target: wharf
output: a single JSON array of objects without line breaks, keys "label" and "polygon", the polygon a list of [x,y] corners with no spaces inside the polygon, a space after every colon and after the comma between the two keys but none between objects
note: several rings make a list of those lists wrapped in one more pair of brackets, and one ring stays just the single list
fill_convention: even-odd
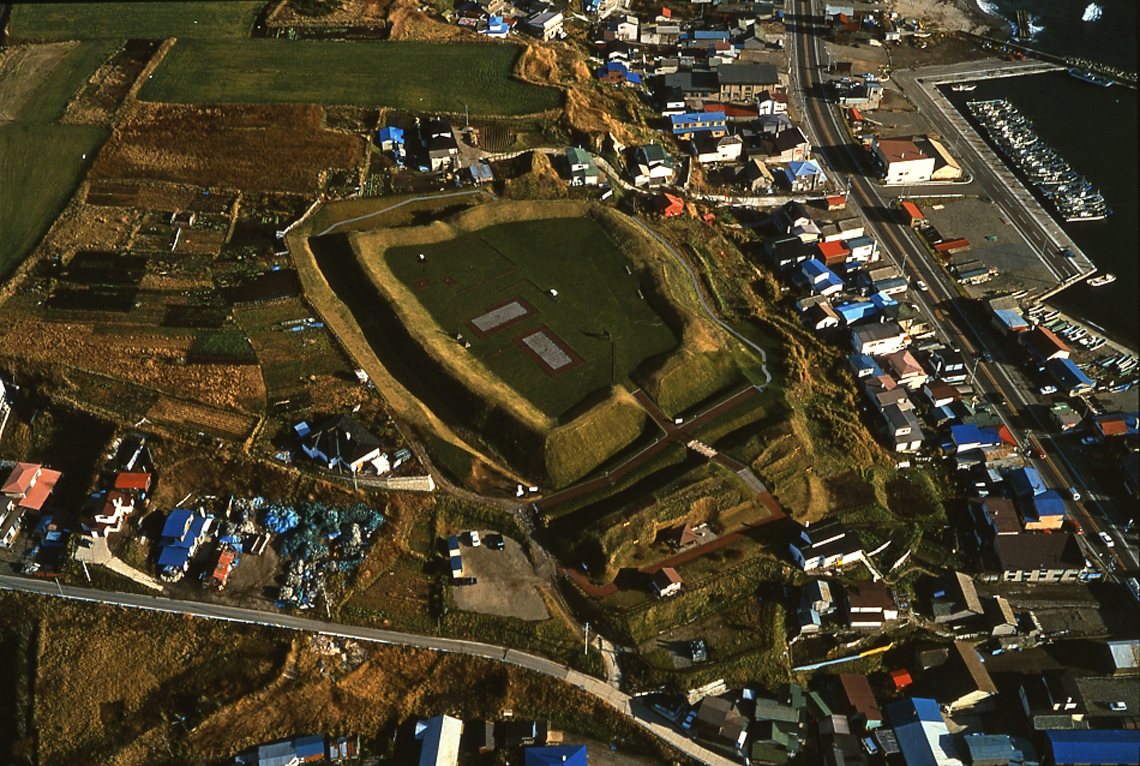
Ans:
[{"label": "wharf", "polygon": [[[969,147],[1004,190],[1009,202],[1020,209],[1003,211],[1017,226],[1022,236],[1034,251],[1055,282],[1036,298],[1043,300],[1097,273],[1097,268],[1039,201],[940,90],[937,86],[986,79],[1011,77],[1062,70],[1060,65],[1043,62],[1004,62],[991,59],[944,66],[924,67],[916,71],[896,72],[894,78],[905,91],[916,88],[922,93],[906,93],[912,102],[917,104],[916,96],[931,103],[940,118],[931,124],[949,135],[957,135],[965,146]],[[1061,250],[1071,250],[1073,257],[1059,257]]]}]

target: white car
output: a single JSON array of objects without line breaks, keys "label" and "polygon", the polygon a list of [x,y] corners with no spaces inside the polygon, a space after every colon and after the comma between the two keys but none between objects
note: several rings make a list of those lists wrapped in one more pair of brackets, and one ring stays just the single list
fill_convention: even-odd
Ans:
[{"label": "white car", "polygon": [[922,280],[917,280],[916,285],[920,291],[924,292],[928,291],[928,285]]},{"label": "white car", "polygon": [[1115,543],[1111,536],[1109,536],[1107,532],[1101,531],[1097,535],[1107,548],[1113,548]]},{"label": "white car", "polygon": [[1073,501],[1078,503],[1081,499],[1081,494],[1078,489],[1074,487],[1070,487],[1068,490],[1070,494]]},{"label": "white car", "polygon": [[1119,712],[1127,710],[1127,706],[1126,702],[1122,701],[1111,702],[1109,706],[1111,710]]},{"label": "white car", "polygon": [[1052,385],[1047,385],[1039,388],[1039,393],[1043,396],[1057,393],[1058,390],[1056,386]]},{"label": "white car", "polygon": [[471,547],[480,547],[481,543],[480,537],[478,532],[474,530],[469,533]]}]

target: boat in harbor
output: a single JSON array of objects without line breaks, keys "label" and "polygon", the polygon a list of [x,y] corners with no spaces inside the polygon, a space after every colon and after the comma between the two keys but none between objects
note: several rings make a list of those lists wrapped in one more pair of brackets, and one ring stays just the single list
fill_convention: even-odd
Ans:
[{"label": "boat in harbor", "polygon": [[975,90],[977,86],[973,83],[959,83],[951,86],[951,90],[955,92],[971,92]]},{"label": "boat in harbor", "polygon": [[979,122],[999,151],[1017,167],[1029,183],[1054,209],[1059,219],[1069,222],[1102,220],[1112,213],[1103,196],[1086,180],[1082,178],[1050,147],[1036,135],[1029,120],[1003,98],[985,101],[969,101],[967,106],[974,118]]},{"label": "boat in harbor", "polygon": [[1071,76],[1097,86],[1108,87],[1114,84],[1114,80],[1104,76],[1096,74],[1088,70],[1081,69],[1073,67],[1067,71]]},{"label": "boat in harbor", "polygon": [[1116,280],[1116,276],[1110,272],[1105,274],[1091,279],[1089,279],[1087,283],[1091,286],[1097,287],[1112,283]]}]

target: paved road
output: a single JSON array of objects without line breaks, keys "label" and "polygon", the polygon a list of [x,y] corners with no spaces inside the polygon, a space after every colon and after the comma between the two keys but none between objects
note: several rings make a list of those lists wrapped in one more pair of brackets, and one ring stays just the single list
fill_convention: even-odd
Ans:
[{"label": "paved road", "polygon": [[[988,329],[979,330],[963,310],[957,288],[939,264],[932,263],[926,250],[918,245],[910,228],[885,216],[865,215],[870,209],[885,210],[891,193],[866,176],[864,153],[852,144],[835,107],[821,97],[817,84],[820,68],[818,21],[813,15],[814,0],[796,0],[790,20],[794,31],[790,36],[789,57],[793,92],[801,99],[808,131],[831,167],[849,176],[851,200],[863,210],[868,232],[883,245],[884,252],[911,280],[922,279],[929,285],[929,293],[915,293],[907,298],[916,302],[940,337],[966,354],[975,388],[981,393],[1004,397],[1009,405],[996,409],[1020,445],[1028,444],[1026,429],[1016,418],[1023,417],[1027,426],[1042,433],[1052,432],[1052,425],[1042,419],[1034,392],[1021,381],[1016,366],[1005,361],[1003,352]],[[1048,485],[1055,487],[1096,486],[1091,476],[1084,475],[1074,463],[1063,440],[1052,444],[1053,449],[1044,461],[1029,461],[1037,467]],[[1113,521],[1116,511],[1103,502],[1099,495],[1088,502],[1098,510],[1096,518],[1079,506],[1077,515],[1084,515],[1093,535],[1102,527],[1121,540],[1120,530]],[[1138,564],[1135,553],[1119,545],[1110,551],[1085,547],[1094,557],[1115,559],[1119,568],[1135,571]],[[1002,197],[1008,212],[1021,203],[1011,192]],[[976,155],[969,160],[984,166],[992,162]],[[1022,227],[1029,227],[1028,212],[1022,211]]]},{"label": "paved road", "polygon": [[653,720],[649,714],[631,707],[631,697],[615,689],[607,683],[542,657],[503,647],[472,641],[427,636],[328,623],[313,619],[272,612],[141,595],[107,592],[0,574],[0,589],[58,597],[122,607],[187,615],[201,618],[267,626],[365,641],[480,657],[526,668],[574,685],[604,702],[687,755],[710,766],[735,766],[734,762],[704,748]]}]

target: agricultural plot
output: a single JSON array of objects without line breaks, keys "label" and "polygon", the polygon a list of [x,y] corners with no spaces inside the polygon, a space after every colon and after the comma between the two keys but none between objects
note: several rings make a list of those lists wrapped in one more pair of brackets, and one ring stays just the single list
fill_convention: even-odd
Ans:
[{"label": "agricultural plot", "polygon": [[407,286],[444,332],[462,336],[466,352],[550,417],[557,418],[592,393],[628,381],[630,375],[646,358],[673,349],[677,339],[639,295],[640,280],[598,223],[586,217],[524,221],[491,226],[453,240],[428,245],[396,248],[387,251],[384,258],[395,276]]},{"label": "agricultural plot", "polygon": [[264,3],[259,0],[229,0],[222,2],[207,0],[186,0],[175,3],[159,2],[106,2],[18,3],[13,6],[8,32],[14,39],[88,40],[109,38],[120,39],[127,38],[160,39],[171,38],[243,39],[250,35],[256,16]]},{"label": "agricultural plot", "polygon": [[71,100],[92,74],[111,54],[116,43],[100,42],[73,42],[11,47],[0,51],[0,123],[17,122],[28,124],[45,124],[58,120]]},{"label": "agricultural plot", "polygon": [[92,170],[92,179],[106,179],[125,186],[124,180],[155,180],[248,191],[313,193],[320,189],[322,171],[332,168],[354,168],[363,160],[364,142],[360,138],[321,128],[321,108],[309,105],[206,107],[179,105],[139,104],[114,132]]},{"label": "agricultural plot", "polygon": [[106,131],[100,128],[77,126],[11,126],[0,126],[0,276],[9,274],[34,247],[61,211],[93,159],[96,151],[106,138]]},{"label": "agricultural plot", "polygon": [[471,114],[511,116],[537,113],[559,108],[562,94],[556,89],[527,84],[513,78],[513,72],[519,49],[511,45],[461,44],[437,45],[413,42],[351,43],[274,40],[235,42],[192,40],[177,43],[138,94],[143,100],[188,104],[299,104],[382,106],[421,112],[463,113],[465,106]]},{"label": "agricultural plot", "polygon": [[257,417],[245,413],[220,408],[197,402],[179,399],[162,394],[147,412],[147,418],[153,421],[230,440],[240,441],[249,436],[257,422]]}]

